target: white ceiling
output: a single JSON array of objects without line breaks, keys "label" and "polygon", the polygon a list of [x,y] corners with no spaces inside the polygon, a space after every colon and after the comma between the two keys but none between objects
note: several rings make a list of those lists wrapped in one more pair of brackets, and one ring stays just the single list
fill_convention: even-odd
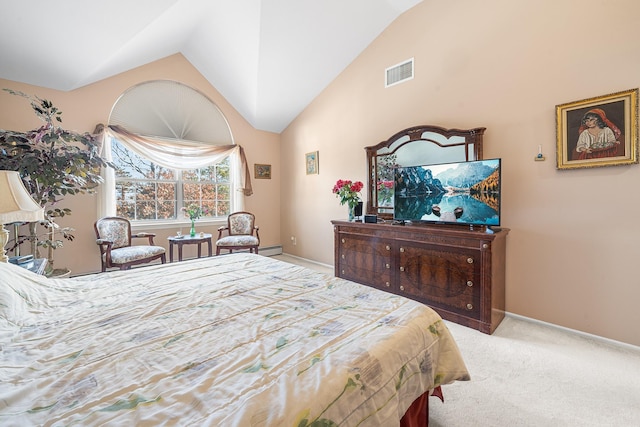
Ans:
[{"label": "white ceiling", "polygon": [[7,79],[64,91],[69,91],[179,52],[256,128],[279,133],[398,16],[423,0],[62,0],[0,0],[0,77]]}]

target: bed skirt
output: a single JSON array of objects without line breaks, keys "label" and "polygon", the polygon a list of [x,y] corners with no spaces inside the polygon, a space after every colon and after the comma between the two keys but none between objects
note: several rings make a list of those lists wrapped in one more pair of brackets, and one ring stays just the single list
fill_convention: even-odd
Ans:
[{"label": "bed skirt", "polygon": [[436,387],[438,388],[425,393],[415,400],[401,419],[400,423],[400,427],[428,427],[429,417],[429,396],[433,395],[438,397],[444,402],[441,387]]}]

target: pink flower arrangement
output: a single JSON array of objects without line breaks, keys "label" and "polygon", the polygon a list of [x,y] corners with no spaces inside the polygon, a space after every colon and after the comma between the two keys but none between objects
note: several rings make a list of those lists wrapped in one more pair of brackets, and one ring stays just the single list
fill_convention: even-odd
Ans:
[{"label": "pink flower arrangement", "polygon": [[377,185],[378,195],[378,200],[379,206],[390,206],[393,198],[394,192],[394,182],[389,180],[381,180],[383,181],[378,181]]},{"label": "pink flower arrangement", "polygon": [[384,180],[386,181],[379,181],[378,184],[378,188],[381,189],[385,188],[389,189],[393,189],[394,185],[394,182],[392,181],[388,181]]},{"label": "pink flower arrangement", "polygon": [[341,205],[348,203],[351,208],[356,205],[360,199],[360,192],[364,186],[361,181],[357,181],[353,182],[350,180],[345,180],[339,179],[334,186],[332,191],[340,200]]}]

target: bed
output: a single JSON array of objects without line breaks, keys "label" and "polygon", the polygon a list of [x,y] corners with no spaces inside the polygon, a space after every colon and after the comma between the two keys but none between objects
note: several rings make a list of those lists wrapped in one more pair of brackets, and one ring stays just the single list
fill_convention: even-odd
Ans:
[{"label": "bed", "polygon": [[267,426],[398,426],[411,424],[412,411],[424,411],[428,396],[449,382],[469,380],[469,375],[456,344],[440,317],[431,309],[417,302],[264,256],[242,253],[67,279],[46,279],[12,264],[0,263],[0,425],[152,425]]}]

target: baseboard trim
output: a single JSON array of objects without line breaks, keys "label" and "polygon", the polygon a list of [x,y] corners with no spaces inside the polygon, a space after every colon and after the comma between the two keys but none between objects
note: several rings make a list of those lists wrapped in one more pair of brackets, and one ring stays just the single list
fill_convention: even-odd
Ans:
[{"label": "baseboard trim", "polygon": [[635,345],[597,335],[566,327],[532,318],[509,312],[505,312],[505,316],[528,322],[537,324],[562,331],[571,334],[583,337],[591,340],[596,341],[616,347],[636,352],[640,352],[640,346]]},{"label": "baseboard trim", "polygon": [[271,246],[269,247],[259,247],[259,254],[261,255],[268,256],[279,255],[283,254],[283,250],[282,246]]},{"label": "baseboard trim", "polygon": [[334,269],[334,265],[324,264],[326,263],[321,263],[317,261],[297,256],[287,253],[280,253],[283,255],[297,259],[302,261],[320,266],[331,269]]},{"label": "baseboard trim", "polygon": [[[269,256],[278,255],[282,254],[282,246],[272,246],[268,247],[258,247],[258,255]],[[233,250],[233,253],[250,253],[250,249],[240,249],[238,250]],[[225,250],[222,251],[225,251],[219,255],[225,255],[229,253]],[[194,259],[196,258],[191,258]]]}]

